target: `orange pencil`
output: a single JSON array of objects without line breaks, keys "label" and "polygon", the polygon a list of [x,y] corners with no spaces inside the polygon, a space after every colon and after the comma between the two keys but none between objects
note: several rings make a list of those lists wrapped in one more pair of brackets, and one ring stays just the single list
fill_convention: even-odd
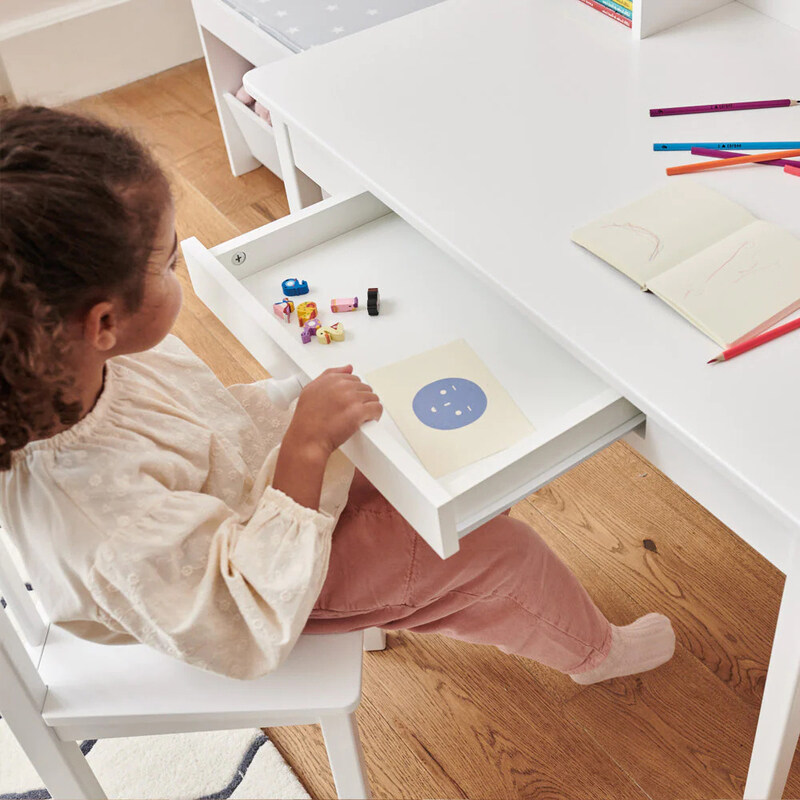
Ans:
[{"label": "orange pencil", "polygon": [[718,356],[708,362],[710,364],[728,360],[740,354],[792,331],[800,329],[800,318],[765,332],[729,348]]},{"label": "orange pencil", "polygon": [[786,165],[784,168],[784,172],[796,176],[800,177],[800,167],[790,166],[792,165]]},{"label": "orange pencil", "polygon": [[791,150],[781,151],[729,158],[716,159],[711,161],[670,167],[666,170],[667,175],[672,175],[692,173],[716,168],[733,166],[738,164],[755,163],[776,159],[787,158],[795,156],[800,156],[800,149],[793,149]]}]

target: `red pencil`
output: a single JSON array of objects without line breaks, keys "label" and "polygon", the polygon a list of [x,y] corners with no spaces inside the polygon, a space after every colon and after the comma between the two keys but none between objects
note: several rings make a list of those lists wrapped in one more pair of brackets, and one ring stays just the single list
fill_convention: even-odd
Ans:
[{"label": "red pencil", "polygon": [[794,166],[788,165],[784,165],[784,172],[793,175],[800,177],[800,168]]},{"label": "red pencil", "polygon": [[719,355],[708,362],[709,364],[725,361],[792,331],[800,329],[800,317],[790,322],[756,336],[729,348]]}]

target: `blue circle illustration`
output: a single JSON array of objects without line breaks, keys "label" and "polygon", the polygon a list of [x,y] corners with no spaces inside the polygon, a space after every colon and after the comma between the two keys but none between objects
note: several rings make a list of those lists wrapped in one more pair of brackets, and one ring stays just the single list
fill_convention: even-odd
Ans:
[{"label": "blue circle illustration", "polygon": [[429,383],[417,392],[412,402],[412,409],[419,420],[428,427],[440,430],[452,430],[464,427],[474,422],[484,414],[488,403],[485,392],[475,382],[461,378],[445,378]]}]

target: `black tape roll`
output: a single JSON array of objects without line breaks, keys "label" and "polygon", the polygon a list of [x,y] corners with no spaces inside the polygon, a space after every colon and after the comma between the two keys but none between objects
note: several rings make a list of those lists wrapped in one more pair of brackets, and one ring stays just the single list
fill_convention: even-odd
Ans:
[{"label": "black tape roll", "polygon": [[369,288],[367,294],[367,308],[369,316],[375,316],[379,315],[380,305],[379,288]]}]

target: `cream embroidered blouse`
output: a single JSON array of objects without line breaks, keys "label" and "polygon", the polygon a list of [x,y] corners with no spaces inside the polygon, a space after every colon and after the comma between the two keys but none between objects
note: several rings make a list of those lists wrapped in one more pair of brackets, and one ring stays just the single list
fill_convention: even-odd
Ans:
[{"label": "cream embroidered blouse", "polygon": [[239,678],[254,678],[275,669],[292,648],[313,607],[326,575],[333,529],[346,501],[354,469],[338,450],[328,462],[319,512],[302,506],[270,485],[281,439],[291,416],[271,406],[261,383],[224,388],[209,369],[173,336],[152,350],[107,361],[105,387],[94,409],[75,426],[49,439],[35,442],[14,454],[11,471],[0,472],[0,520],[21,553],[36,592],[52,620],[85,638],[108,643],[139,641],[201,667]]}]

